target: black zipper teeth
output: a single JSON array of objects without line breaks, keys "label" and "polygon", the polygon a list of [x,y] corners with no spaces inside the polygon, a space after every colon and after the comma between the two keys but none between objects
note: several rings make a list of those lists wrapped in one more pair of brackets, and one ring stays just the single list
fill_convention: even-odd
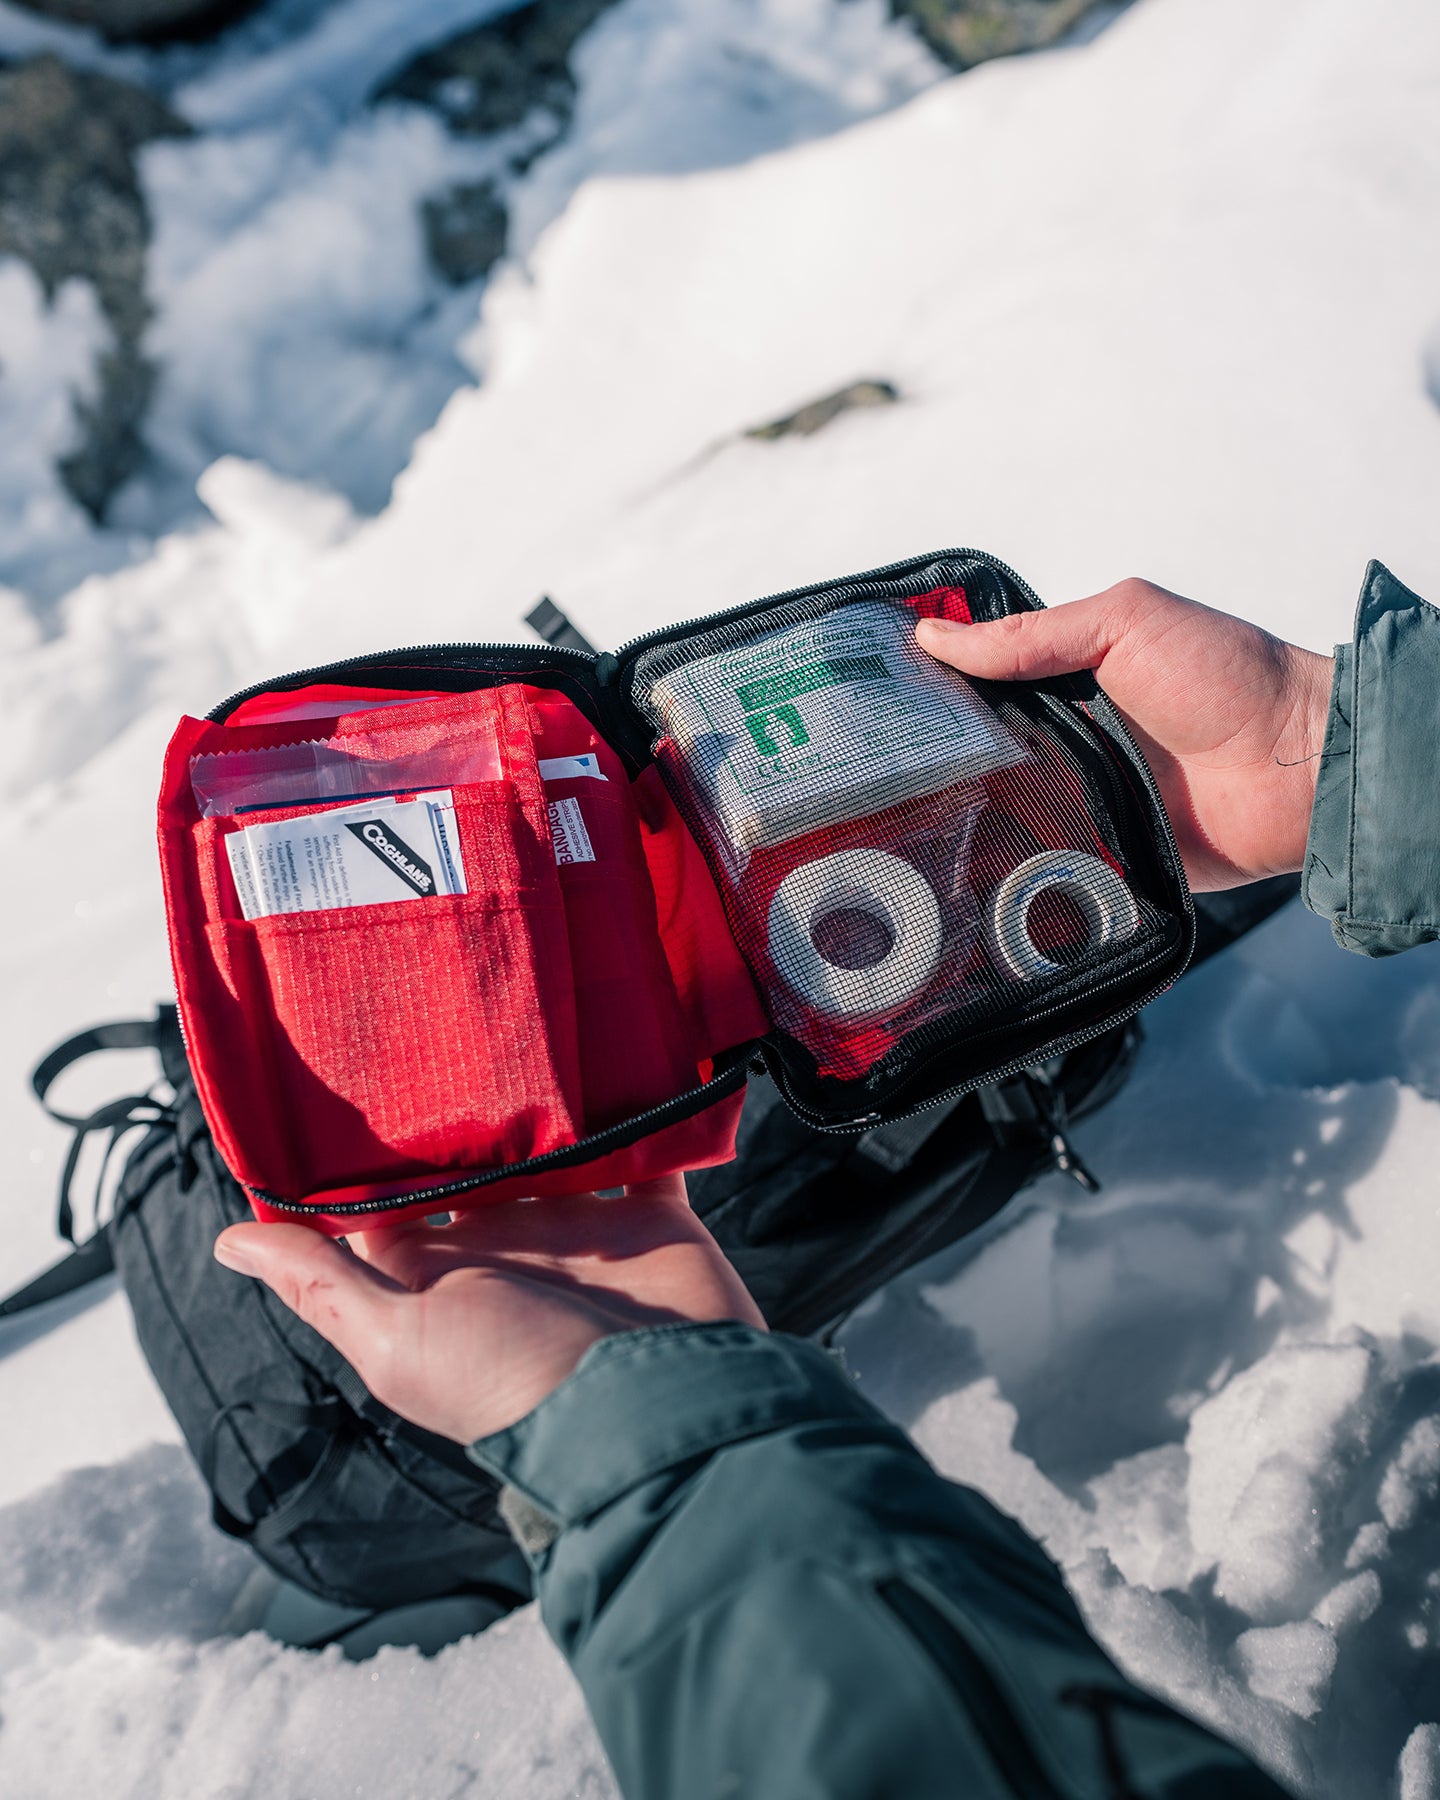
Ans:
[{"label": "black zipper teeth", "polygon": [[276,690],[278,681],[297,686],[360,667],[404,666],[403,659],[408,657],[444,655],[528,655],[570,659],[593,670],[597,658],[586,653],[563,646],[510,644],[445,643],[412,646],[338,660],[327,664],[319,665],[253,684],[231,696],[207,712],[206,719],[220,722],[249,698]]},{"label": "black zipper teeth", "polygon": [[847,581],[838,586],[816,583],[770,595],[672,626],[662,627],[623,644],[613,654],[617,663],[623,658],[630,658],[652,645],[682,633],[687,634],[763,608],[803,599],[841,600],[872,591],[885,580],[935,564],[965,561],[989,564],[1014,580],[1039,606],[1043,606],[1014,571],[982,551],[967,548],[945,550],[901,560],[867,572],[863,578]]},{"label": "black zipper teeth", "polygon": [[[1002,1081],[1038,1063],[1092,1041],[1132,1017],[1170,988],[1182,971],[1177,970],[1119,1013],[1039,1046],[998,1069],[965,1080],[898,1113],[882,1108],[839,1123],[827,1121],[792,1093],[785,1065],[773,1066],[763,1046],[767,1069],[792,1111],[813,1129],[832,1135],[849,1135],[873,1125],[896,1123],[976,1091],[979,1087]],[[1088,990],[1088,995],[1098,994],[1130,978],[1124,972],[1107,978]],[[1071,1002],[1066,1001],[1025,1016],[1038,1021],[1064,1011]],[[915,1073],[920,1075],[928,1065],[948,1053],[941,1048],[918,1064]]]},{"label": "black zipper teeth", "polygon": [[[748,1071],[751,1045],[722,1054],[735,1059],[732,1066],[713,1076],[711,1081],[607,1129],[542,1155],[489,1172],[382,1199],[332,1204],[289,1200],[245,1183],[246,1191],[269,1206],[296,1213],[347,1216],[389,1210],[432,1199],[442,1199],[509,1179],[526,1178],[564,1160],[579,1167],[605,1153],[611,1135],[631,1134],[640,1137],[651,1135],[650,1129],[635,1132],[638,1126],[659,1127],[697,1113],[737,1090]],[[613,1148],[628,1147],[624,1141]]]}]

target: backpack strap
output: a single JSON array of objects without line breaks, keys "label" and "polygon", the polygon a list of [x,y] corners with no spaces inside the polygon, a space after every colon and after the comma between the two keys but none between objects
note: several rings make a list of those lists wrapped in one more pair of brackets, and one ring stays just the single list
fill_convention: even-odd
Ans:
[{"label": "backpack strap", "polygon": [[134,1125],[160,1123],[173,1117],[172,1108],[156,1099],[153,1091],[108,1102],[85,1116],[63,1112],[48,1102],[49,1091],[60,1074],[88,1055],[104,1050],[150,1048],[162,1053],[179,1039],[178,1015],[174,1005],[161,1004],[154,1019],[110,1022],[79,1032],[52,1050],[32,1071],[31,1087],[48,1116],[72,1128],[73,1136],[60,1181],[57,1223],[59,1234],[73,1245],[75,1238],[71,1185],[86,1140],[92,1132],[106,1130],[110,1133],[96,1187],[97,1205],[108,1162],[123,1135]]},{"label": "backpack strap", "polygon": [[10,1318],[85,1287],[114,1270],[113,1250],[109,1233],[101,1230],[75,1250],[28,1283],[0,1301],[0,1319]]},{"label": "backpack strap", "polygon": [[[96,1185],[96,1212],[106,1171],[121,1138],[136,1125],[156,1125],[174,1118],[173,1107],[155,1097],[153,1091],[109,1101],[85,1116],[63,1112],[48,1101],[50,1089],[61,1074],[84,1057],[103,1050],[153,1048],[159,1053],[166,1078],[174,1087],[184,1071],[184,1054],[175,1006],[162,1003],[151,1020],[116,1021],[94,1026],[70,1037],[46,1055],[31,1073],[31,1087],[48,1116],[72,1128],[72,1137],[59,1182],[57,1230],[66,1241],[75,1244],[75,1217],[71,1190],[83,1147],[92,1132],[109,1132]],[[0,1318],[12,1317],[87,1286],[112,1270],[114,1263],[108,1234],[96,1219],[96,1229],[73,1252],[0,1301]]]}]

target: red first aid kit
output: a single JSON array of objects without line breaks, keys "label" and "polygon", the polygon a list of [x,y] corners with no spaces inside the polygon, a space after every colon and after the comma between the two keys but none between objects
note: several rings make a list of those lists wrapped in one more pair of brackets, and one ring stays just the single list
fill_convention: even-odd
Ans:
[{"label": "red first aid kit", "polygon": [[1028,686],[969,683],[913,643],[916,617],[991,618],[1040,604],[1014,572],[978,551],[950,551],[779,596],[659,632],[599,658],[563,648],[452,645],[395,651],[280,677],[179,725],[167,753],[159,810],[160,848],[180,1016],[202,1104],[219,1150],[261,1218],[301,1219],[331,1232],[500,1199],[613,1187],[730,1158],[748,1072],[763,1065],[799,1116],[819,1129],[852,1133],[911,1113],[1096,1035],[1137,1010],[1179,974],[1193,946],[1193,907],[1155,784],[1126,728],[1087,676]]}]

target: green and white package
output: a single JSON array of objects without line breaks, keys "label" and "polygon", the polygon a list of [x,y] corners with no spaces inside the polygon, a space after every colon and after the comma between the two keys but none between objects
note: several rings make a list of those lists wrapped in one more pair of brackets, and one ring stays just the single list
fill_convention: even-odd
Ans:
[{"label": "green and white package", "polygon": [[850,604],[810,621],[693,661],[659,679],[650,701],[682,756],[722,835],[741,854],[929,794],[1019,761],[1026,752],[964,678],[933,660],[914,641],[915,614],[902,604],[873,601]]}]

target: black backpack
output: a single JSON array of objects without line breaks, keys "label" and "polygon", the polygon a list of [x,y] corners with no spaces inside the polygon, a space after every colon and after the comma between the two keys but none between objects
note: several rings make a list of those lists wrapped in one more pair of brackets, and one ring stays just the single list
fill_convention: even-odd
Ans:
[{"label": "black backpack", "polygon": [[[451,1442],[413,1426],[374,1401],[346,1362],[258,1281],[240,1279],[215,1263],[210,1249],[221,1228],[252,1216],[246,1199],[215,1151],[192,1082],[173,1006],[162,1006],[154,1019],[97,1026],[66,1041],[42,1061],[31,1079],[38,1098],[75,1133],[61,1181],[60,1232],[75,1241],[70,1190],[82,1146],[93,1131],[109,1134],[107,1157],[135,1127],[144,1133],[127,1154],[107,1222],[73,1253],[0,1304],[0,1320],[55,1302],[114,1270],[127,1293],[141,1348],[212,1494],[214,1519],[288,1583],[337,1607],[375,1612],[456,1595],[469,1600],[461,1629],[473,1629],[530,1598],[529,1570],[497,1515],[497,1488]],[[1068,1124],[1106,1101],[1125,1081],[1142,1038],[1133,1020],[1040,1067],[854,1138],[815,1131],[800,1122],[761,1073],[751,1079],[735,1162],[690,1177],[692,1201],[776,1328],[824,1336],[870,1293],[909,1265],[980,1227],[1028,1184],[1057,1166],[1089,1189],[1097,1185],[1069,1143]],[[148,1047],[157,1051],[166,1089],[114,1101],[82,1119],[48,1106],[48,1092],[63,1070],[94,1051]],[[1291,877],[1200,902],[1199,959],[1243,933],[1296,892]]]}]

